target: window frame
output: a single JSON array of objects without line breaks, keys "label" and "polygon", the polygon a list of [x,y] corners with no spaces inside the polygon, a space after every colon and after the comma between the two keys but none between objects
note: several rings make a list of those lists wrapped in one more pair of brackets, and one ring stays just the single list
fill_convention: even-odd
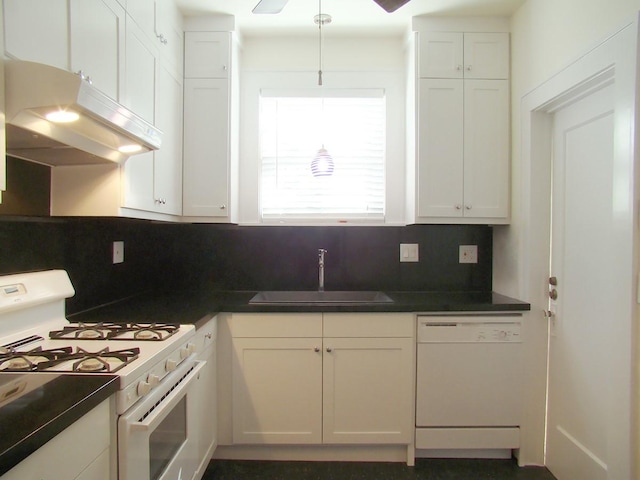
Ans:
[{"label": "window frame", "polygon": [[[404,225],[405,189],[405,79],[402,72],[389,71],[325,72],[322,87],[317,86],[317,72],[284,72],[247,71],[243,73],[240,94],[240,150],[239,175],[239,225]],[[385,215],[383,219],[359,218],[326,219],[318,218],[262,218],[260,200],[260,183],[261,167],[259,125],[260,90],[307,90],[315,88],[320,94],[320,89],[373,89],[384,90],[386,99],[386,149],[385,172]]]}]

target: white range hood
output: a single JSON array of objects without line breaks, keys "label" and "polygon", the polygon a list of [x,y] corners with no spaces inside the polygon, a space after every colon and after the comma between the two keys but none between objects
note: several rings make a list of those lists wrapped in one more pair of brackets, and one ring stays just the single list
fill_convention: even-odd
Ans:
[{"label": "white range hood", "polygon": [[6,61],[5,65],[6,119],[7,155],[54,166],[108,163],[122,163],[131,155],[159,149],[161,142],[161,131],[97,89],[81,76],[48,65],[23,61]]}]

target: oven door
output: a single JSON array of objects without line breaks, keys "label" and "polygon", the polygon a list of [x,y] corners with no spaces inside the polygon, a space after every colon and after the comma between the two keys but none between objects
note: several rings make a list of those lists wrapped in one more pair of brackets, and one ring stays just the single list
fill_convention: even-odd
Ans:
[{"label": "oven door", "polygon": [[139,403],[123,414],[118,420],[118,460],[119,480],[191,480],[197,468],[198,461],[197,456],[198,421],[193,415],[196,399],[194,393],[195,381],[206,362],[195,361],[194,354],[180,364],[177,369],[165,377],[159,385]]}]

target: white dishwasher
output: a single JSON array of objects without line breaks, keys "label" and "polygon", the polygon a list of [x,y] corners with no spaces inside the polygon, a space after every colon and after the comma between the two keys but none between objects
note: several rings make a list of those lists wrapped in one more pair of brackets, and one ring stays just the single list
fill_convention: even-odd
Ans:
[{"label": "white dishwasher", "polygon": [[522,316],[518,314],[464,315],[421,315],[417,316],[416,445],[417,449],[457,450],[464,449],[513,449],[519,447],[519,427],[521,419],[521,385],[522,379],[521,324]]}]

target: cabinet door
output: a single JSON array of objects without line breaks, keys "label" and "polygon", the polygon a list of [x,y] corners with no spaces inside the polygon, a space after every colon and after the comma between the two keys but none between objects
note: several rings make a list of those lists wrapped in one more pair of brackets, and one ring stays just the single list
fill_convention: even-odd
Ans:
[{"label": "cabinet door", "polygon": [[463,34],[455,32],[451,33],[447,32],[421,32],[420,37],[419,64],[419,76],[422,78],[463,78]]},{"label": "cabinet door", "polygon": [[420,83],[418,157],[418,190],[417,211],[419,217],[461,217],[463,201],[463,144],[464,140],[463,129],[463,80],[421,79]]},{"label": "cabinet door", "polygon": [[71,69],[75,72],[81,71],[86,75],[91,78],[92,84],[115,100],[119,101],[119,90],[122,80],[123,69],[121,63],[124,51],[125,11],[115,0],[70,0],[70,35]]},{"label": "cabinet door", "polygon": [[467,79],[505,79],[509,78],[509,33],[464,33],[464,77]]},{"label": "cabinet door", "polygon": [[157,87],[156,83],[158,63],[158,55],[156,47],[143,33],[140,29],[127,14],[126,26],[125,69],[124,93],[122,103],[150,123],[155,124],[155,103]]},{"label": "cabinet door", "polygon": [[9,57],[47,64],[66,70],[70,69],[69,60],[69,14],[67,0],[4,0],[4,20],[5,52]]},{"label": "cabinet door", "polygon": [[[127,0],[126,5],[127,9],[127,13],[133,21],[137,24],[140,29],[149,39],[156,39],[156,32],[155,28],[156,22],[156,0]],[[165,2],[173,0],[161,0]]]},{"label": "cabinet door", "polygon": [[227,32],[185,32],[185,78],[229,78],[231,59],[231,34]]},{"label": "cabinet door", "polygon": [[181,79],[176,78],[164,65],[160,65],[158,72],[158,89],[156,125],[163,133],[162,148],[155,152],[154,163],[154,202],[157,212],[180,215],[182,211],[182,113],[183,92]]},{"label": "cabinet door", "polygon": [[360,444],[411,444],[413,432],[412,412],[413,342],[412,338],[324,338],[323,367],[323,442],[327,444],[355,443]]},{"label": "cabinet door", "polygon": [[507,218],[509,211],[509,96],[507,80],[465,80],[464,157],[464,216],[470,218]]},{"label": "cabinet door", "polygon": [[189,216],[229,217],[229,120],[230,116],[229,95],[229,83],[227,79],[185,79],[184,130],[184,152],[183,215]]},{"label": "cabinet door", "polygon": [[322,355],[320,338],[233,338],[234,354],[232,368],[233,398],[233,443],[238,444],[319,444],[322,440]]},{"label": "cabinet door", "polygon": [[160,47],[161,57],[164,63],[168,64],[175,73],[182,78],[183,77],[184,37],[184,30],[182,20],[182,16],[175,3],[176,2],[165,0],[156,0],[156,34],[160,43]]}]

